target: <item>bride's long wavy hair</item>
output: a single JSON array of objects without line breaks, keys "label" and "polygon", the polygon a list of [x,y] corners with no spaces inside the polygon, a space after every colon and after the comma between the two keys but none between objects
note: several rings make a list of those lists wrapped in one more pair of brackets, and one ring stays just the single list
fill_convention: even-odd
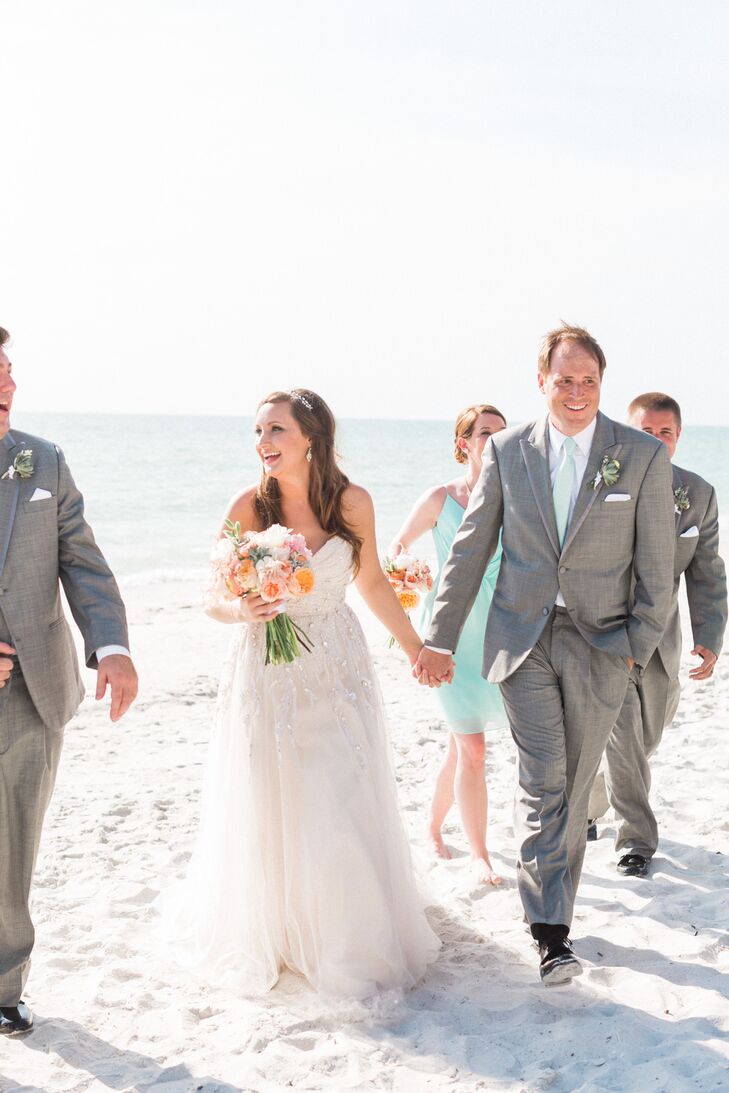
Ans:
[{"label": "bride's long wavy hair", "polygon": [[[359,570],[363,541],[346,521],[343,512],[343,494],[350,481],[338,466],[335,444],[336,421],[325,401],[313,391],[301,387],[289,391],[275,391],[261,401],[257,409],[266,404],[286,403],[303,434],[310,443],[311,460],[309,464],[309,503],[321,527],[331,536],[338,536],[351,545],[354,573]],[[254,501],[257,517],[264,528],[276,523],[284,524],[280,486],[275,477],[266,475],[263,471]]]}]

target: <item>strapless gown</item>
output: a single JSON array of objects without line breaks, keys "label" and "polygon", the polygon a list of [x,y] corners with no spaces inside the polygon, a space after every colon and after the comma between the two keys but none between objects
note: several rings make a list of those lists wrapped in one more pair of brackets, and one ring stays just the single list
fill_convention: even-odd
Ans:
[{"label": "strapless gown", "polygon": [[331,538],[312,559],[317,584],[310,596],[290,603],[290,617],[304,628],[314,646],[289,665],[264,666],[264,626],[243,624],[235,632],[221,678],[216,718],[205,771],[199,836],[186,881],[174,899],[175,937],[181,952],[211,982],[229,984],[244,993],[259,994],[272,988],[284,967],[302,974],[319,993],[341,998],[363,998],[385,989],[413,987],[436,955],[440,943],[426,920],[398,807],[396,787],[381,695],[362,629],[344,597],[351,575],[351,549],[341,538]]},{"label": "strapless gown", "polygon": [[[452,684],[437,689],[436,694],[450,729],[455,732],[465,734],[480,732],[489,726],[507,728],[508,724],[498,685],[490,683],[482,676],[483,649],[485,628],[501,563],[501,549],[500,545],[487,568],[472,608],[465,622],[454,657],[456,670]],[[425,599],[416,628],[425,635],[429,625],[437,592],[440,574],[449,554],[453,541],[462,521],[465,509],[448,493],[433,532],[439,569],[431,591]]]}]

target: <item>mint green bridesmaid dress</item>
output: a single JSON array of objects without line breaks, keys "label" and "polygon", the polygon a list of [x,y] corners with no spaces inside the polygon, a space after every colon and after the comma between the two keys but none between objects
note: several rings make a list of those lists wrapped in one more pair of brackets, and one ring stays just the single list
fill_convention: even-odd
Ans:
[{"label": "mint green bridesmaid dress", "polygon": [[[455,654],[456,673],[452,684],[440,686],[436,693],[451,731],[464,734],[482,732],[487,725],[504,727],[508,725],[498,686],[487,682],[481,675],[485,626],[500,567],[501,549],[500,544],[484,575],[482,583],[464,627]],[[418,629],[421,634],[426,633],[431,617],[441,572],[465,511],[448,493],[433,533],[438,562],[438,574],[434,579],[433,589],[423,601]]]}]

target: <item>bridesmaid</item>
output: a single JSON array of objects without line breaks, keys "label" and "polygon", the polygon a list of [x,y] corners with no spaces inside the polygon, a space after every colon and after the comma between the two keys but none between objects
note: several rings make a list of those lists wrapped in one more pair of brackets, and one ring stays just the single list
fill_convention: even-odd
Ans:
[{"label": "bridesmaid", "polygon": [[[464,627],[455,655],[456,673],[452,683],[437,691],[450,732],[448,750],[437,776],[430,812],[428,835],[435,852],[440,858],[450,858],[450,853],[442,838],[442,826],[455,798],[470,847],[472,876],[476,883],[500,884],[501,878],[493,871],[486,845],[487,813],[487,791],[485,777],[485,727],[488,723],[506,728],[507,722],[498,687],[487,682],[481,675],[484,630],[500,566],[501,550],[500,546],[484,575],[482,585]],[[480,475],[483,450],[491,435],[506,427],[506,420],[500,411],[487,403],[466,407],[458,416],[455,426],[455,460],[465,466],[465,473],[443,485],[431,488],[418,500],[391,547],[391,555],[409,551],[412,544],[428,530],[432,530],[440,570],[445,563],[471,493]],[[437,576],[432,591],[424,602],[420,630],[428,626],[438,585]]]}]

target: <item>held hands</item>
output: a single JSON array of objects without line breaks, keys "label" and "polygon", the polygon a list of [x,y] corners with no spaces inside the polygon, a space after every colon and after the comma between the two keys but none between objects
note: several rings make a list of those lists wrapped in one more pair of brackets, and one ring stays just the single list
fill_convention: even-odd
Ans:
[{"label": "held hands", "polygon": [[455,669],[452,655],[436,652],[424,646],[421,650],[412,670],[413,677],[424,686],[438,687],[443,683],[450,683],[454,677]]},{"label": "held hands", "polygon": [[100,700],[106,695],[107,686],[111,687],[111,697],[110,718],[112,722],[118,721],[127,711],[136,697],[138,690],[138,677],[131,658],[123,654],[110,654],[99,661],[97,672],[96,701]]},{"label": "held hands", "polygon": [[10,658],[16,651],[12,646],[4,642],[0,642],[0,688],[4,687],[12,672],[13,666],[13,662]]},{"label": "held hands", "polygon": [[692,650],[692,655],[702,657],[702,665],[689,670],[689,678],[694,681],[701,681],[710,678],[713,672],[717,659],[716,654],[702,645],[697,644]]}]

